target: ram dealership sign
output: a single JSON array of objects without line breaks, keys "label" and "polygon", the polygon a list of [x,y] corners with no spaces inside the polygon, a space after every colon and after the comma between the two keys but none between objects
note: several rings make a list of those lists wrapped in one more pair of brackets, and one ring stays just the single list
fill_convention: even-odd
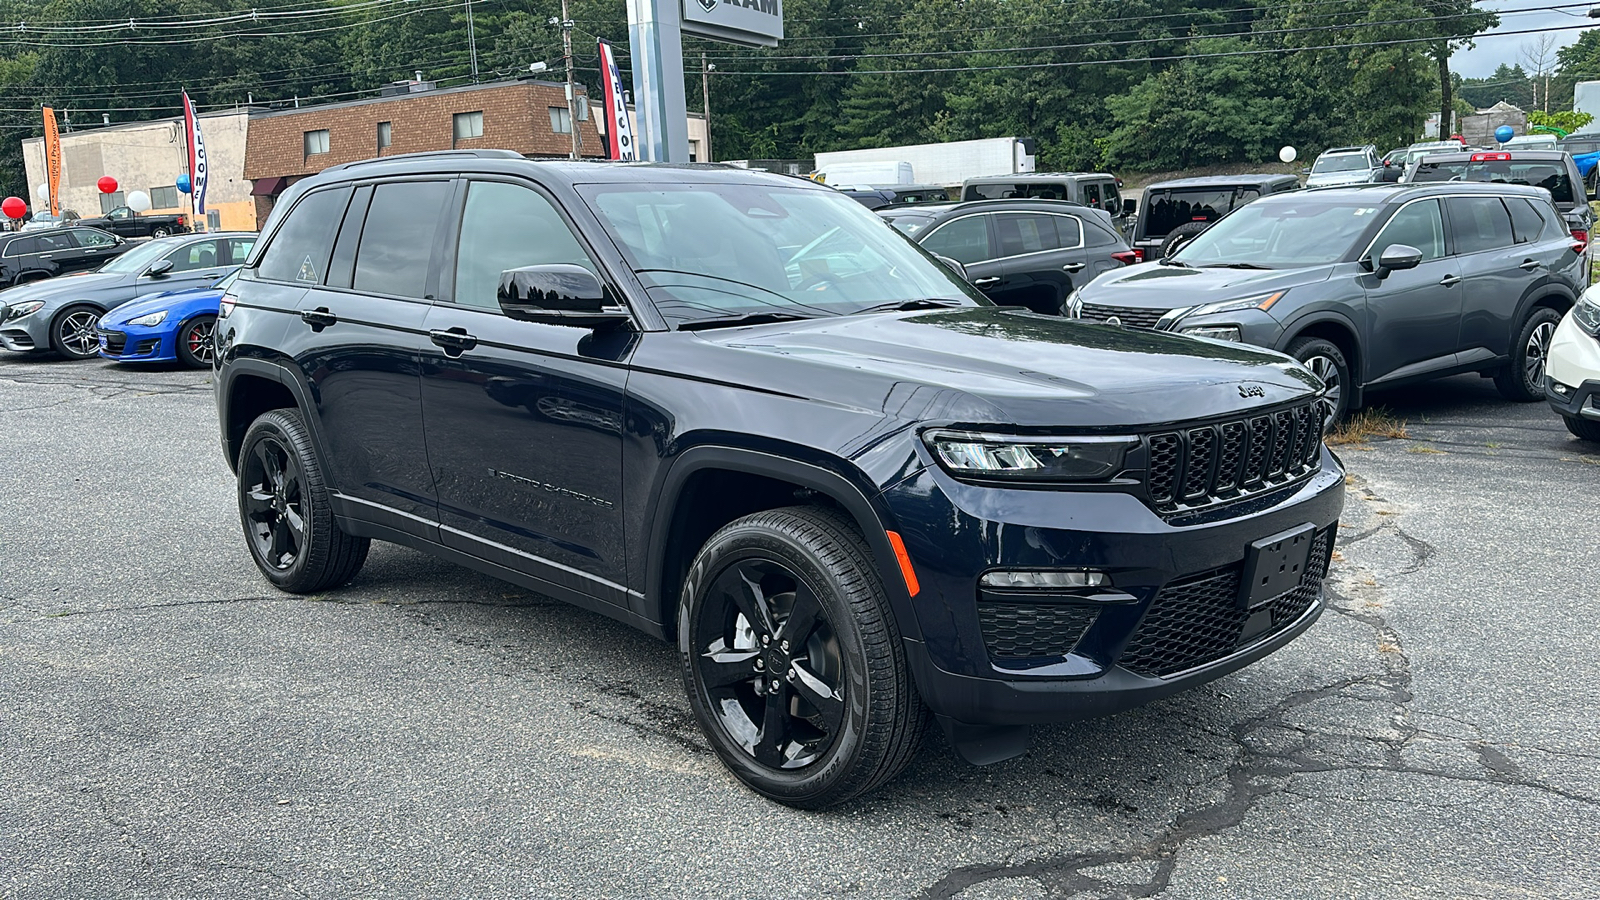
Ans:
[{"label": "ram dealership sign", "polygon": [[683,0],[682,13],[682,32],[695,36],[750,46],[774,47],[783,36],[783,21],[782,0]]}]

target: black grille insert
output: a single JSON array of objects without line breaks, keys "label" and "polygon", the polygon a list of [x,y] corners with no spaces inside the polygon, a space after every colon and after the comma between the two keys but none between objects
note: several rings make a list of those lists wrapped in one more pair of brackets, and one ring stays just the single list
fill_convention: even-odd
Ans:
[{"label": "black grille insert", "polygon": [[128,337],[126,333],[108,330],[98,330],[98,334],[106,339],[106,351],[116,354],[120,354],[124,351]]},{"label": "black grille insert", "polygon": [[[1120,664],[1136,674],[1148,677],[1162,677],[1224,658],[1248,641],[1242,636],[1251,614],[1238,604],[1242,562],[1227,567],[1174,580],[1159,591],[1139,627],[1122,654]],[[1248,643],[1277,632],[1302,616],[1318,600],[1328,569],[1334,526],[1319,532],[1312,544],[1308,569],[1298,585],[1271,600],[1263,607],[1271,614],[1271,628],[1249,638]]]},{"label": "black grille insert", "polygon": [[1122,325],[1132,327],[1150,329],[1170,310],[1083,303],[1080,316],[1082,320],[1096,322],[1104,322],[1113,317],[1117,318]]},{"label": "black grille insert", "polygon": [[978,612],[985,643],[992,658],[1002,660],[1032,659],[1050,657],[1063,657],[1070,654],[1099,615],[1099,610],[1091,607],[1032,603],[979,602]]},{"label": "black grille insert", "polygon": [[1320,467],[1321,419],[1319,405],[1313,401],[1270,414],[1149,435],[1144,438],[1148,457],[1147,490],[1149,502],[1157,512],[1169,516],[1252,496],[1290,483],[1313,473]]}]

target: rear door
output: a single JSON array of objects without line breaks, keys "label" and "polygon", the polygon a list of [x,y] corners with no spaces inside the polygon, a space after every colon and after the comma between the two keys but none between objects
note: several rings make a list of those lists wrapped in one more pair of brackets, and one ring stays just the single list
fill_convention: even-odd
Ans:
[{"label": "rear door", "polygon": [[65,274],[92,268],[94,263],[85,263],[83,257],[84,253],[68,230],[52,230],[39,234],[32,262],[34,268],[56,274]]},{"label": "rear door", "polygon": [[1062,303],[1076,279],[1086,282],[1088,265],[1084,248],[1084,225],[1077,217],[1038,212],[993,213],[1002,268],[1000,284],[989,294],[999,304],[1025,307],[1044,314],[1060,314]]},{"label": "rear door", "polygon": [[956,217],[931,228],[919,242],[928,252],[955,260],[964,266],[969,283],[988,294],[1000,287],[1004,269],[998,258],[997,242],[993,231],[992,216],[979,213],[971,213]]},{"label": "rear door", "polygon": [[70,230],[79,251],[76,271],[96,268],[106,261],[119,255],[124,244],[111,235],[94,229],[78,228]]},{"label": "rear door", "polygon": [[167,254],[163,259],[171,261],[172,267],[167,274],[159,277],[140,275],[136,281],[136,291],[140,295],[208,286],[229,272],[232,266],[223,239],[211,238],[186,243]]},{"label": "rear door", "polygon": [[1375,270],[1377,259],[1388,246],[1401,244],[1422,250],[1422,262],[1414,269],[1389,272],[1383,279],[1372,273],[1361,278],[1366,296],[1366,382],[1405,377],[1453,364],[1459,335],[1463,292],[1463,279],[1458,258],[1448,254],[1445,221],[1439,200],[1431,198],[1409,202],[1394,214],[1370,246],[1367,256]]},{"label": "rear door", "polygon": [[1463,284],[1463,305],[1458,336],[1458,350],[1464,354],[1463,363],[1505,355],[1518,306],[1527,288],[1549,268],[1536,247],[1516,241],[1511,215],[1500,196],[1450,196],[1443,201],[1450,221]]}]

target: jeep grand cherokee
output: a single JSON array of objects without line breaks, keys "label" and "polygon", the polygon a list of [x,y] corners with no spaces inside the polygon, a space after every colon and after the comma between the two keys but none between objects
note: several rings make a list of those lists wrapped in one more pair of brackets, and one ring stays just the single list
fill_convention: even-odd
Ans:
[{"label": "jeep grand cherokee", "polygon": [[334,167],[289,189],[221,309],[215,382],[223,446],[236,475],[245,545],[268,580],[288,592],[328,591],[355,577],[374,538],[401,543],[572,602],[677,643],[690,704],[716,753],[754,791],[809,808],[855,797],[893,778],[913,757],[931,711],[968,761],[987,763],[1023,752],[1029,725],[1107,714],[1211,680],[1282,648],[1316,620],[1343,495],[1341,466],[1322,444],[1322,384],[1300,365],[1267,350],[1076,322],[996,306],[848,196],[795,179],[716,167],[532,161],[498,150],[397,157]]}]

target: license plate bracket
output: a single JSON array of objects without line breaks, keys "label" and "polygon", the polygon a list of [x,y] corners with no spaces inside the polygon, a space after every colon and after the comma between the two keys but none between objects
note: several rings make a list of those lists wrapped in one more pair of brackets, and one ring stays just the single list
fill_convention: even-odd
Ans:
[{"label": "license plate bracket", "polygon": [[1247,549],[1239,599],[1240,608],[1252,611],[1299,584],[1308,566],[1316,526],[1306,523],[1251,543]]}]

